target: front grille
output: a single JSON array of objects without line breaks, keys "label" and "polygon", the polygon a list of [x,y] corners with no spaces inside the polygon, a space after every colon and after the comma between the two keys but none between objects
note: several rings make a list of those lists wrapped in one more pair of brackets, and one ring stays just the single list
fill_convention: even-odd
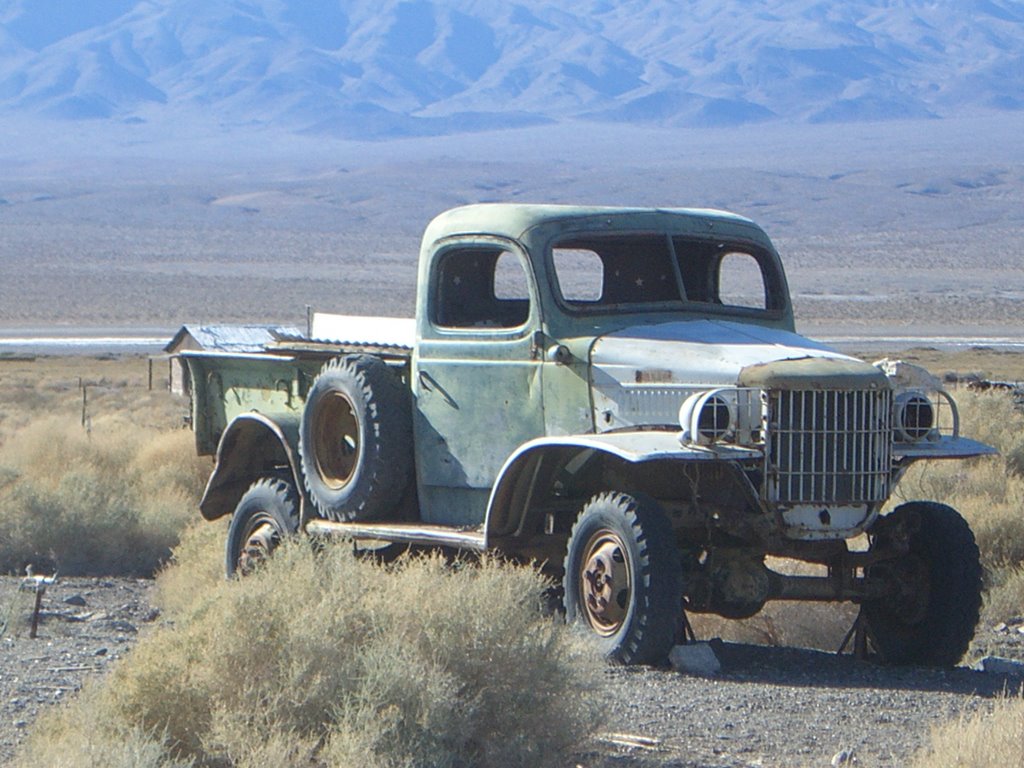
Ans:
[{"label": "front grille", "polygon": [[766,488],[768,501],[781,503],[850,504],[881,502],[887,498],[890,475],[891,433],[891,394],[888,390],[834,391],[773,391],[767,393],[768,400]]}]

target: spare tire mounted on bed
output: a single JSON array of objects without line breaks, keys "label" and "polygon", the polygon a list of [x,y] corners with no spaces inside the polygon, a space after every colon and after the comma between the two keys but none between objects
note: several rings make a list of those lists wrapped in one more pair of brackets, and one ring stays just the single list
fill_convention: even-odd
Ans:
[{"label": "spare tire mounted on bed", "polygon": [[375,520],[386,516],[399,502],[412,476],[412,423],[408,389],[382,359],[371,355],[354,354],[332,360],[324,365],[309,391],[300,426],[299,449],[304,485],[320,516],[338,522]]}]

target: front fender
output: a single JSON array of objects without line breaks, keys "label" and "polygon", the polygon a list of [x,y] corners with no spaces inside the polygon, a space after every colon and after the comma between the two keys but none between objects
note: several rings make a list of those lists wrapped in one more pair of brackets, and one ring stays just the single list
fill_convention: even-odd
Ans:
[{"label": "front fender", "polygon": [[287,475],[299,494],[303,508],[305,503],[300,476],[297,450],[300,415],[276,415],[273,419],[257,411],[236,416],[226,427],[220,439],[216,453],[216,462],[199,506],[204,519],[213,520],[232,513],[241,497],[255,480],[270,475]]},{"label": "front fender", "polygon": [[680,444],[679,431],[659,430],[631,430],[603,433],[539,438],[523,444],[504,463],[490,495],[485,520],[485,542],[490,547],[494,539],[521,535],[528,524],[532,497],[547,457],[554,459],[556,464],[563,465],[570,462],[584,463],[596,453],[603,453],[629,463],[667,460],[671,461],[730,462],[762,459],[764,454],[760,449],[725,445],[698,446]]},{"label": "front fender", "polygon": [[992,455],[998,455],[998,450],[992,446],[964,437],[944,435],[935,441],[927,440],[912,444],[896,444],[893,448],[894,458],[908,460],[952,458],[958,459]]}]

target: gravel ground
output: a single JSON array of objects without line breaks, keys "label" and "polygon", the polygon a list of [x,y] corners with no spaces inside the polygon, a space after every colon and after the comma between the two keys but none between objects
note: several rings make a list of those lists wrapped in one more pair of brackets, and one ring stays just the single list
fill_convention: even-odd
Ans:
[{"label": "gravel ground", "polygon": [[[613,727],[658,740],[657,749],[621,749],[619,757],[580,761],[583,766],[670,766],[674,768],[761,766],[829,766],[838,752],[852,752],[858,766],[901,766],[927,740],[930,728],[962,712],[977,710],[1004,691],[1019,691],[1022,679],[959,668],[947,671],[887,667],[826,652],[725,643],[717,648],[723,671],[713,678],[700,678],[654,669],[610,669],[606,676]],[[1024,635],[1019,635],[1009,650],[1024,658]]]},{"label": "gravel ground", "polygon": [[80,689],[85,679],[102,674],[114,662],[128,652],[141,631],[158,617],[158,612],[147,602],[152,580],[101,578],[62,578],[48,588],[42,599],[37,637],[32,640],[30,620],[35,599],[33,593],[20,590],[22,579],[0,576],[0,628],[7,625],[0,639],[0,763],[10,762],[16,747],[25,737],[32,722],[42,710],[65,699]]},{"label": "gravel ground", "polygon": [[[926,740],[931,727],[953,716],[985,706],[1004,691],[1019,692],[1022,679],[961,668],[949,671],[890,668],[818,651],[724,643],[714,643],[723,671],[711,678],[685,676],[666,669],[608,668],[600,694],[607,699],[608,733],[576,761],[583,768],[675,768],[759,766],[828,766],[839,751],[852,750],[857,766],[900,765]],[[18,591],[21,579],[0,577],[0,625],[10,615],[11,620],[0,642],[0,762],[8,762],[39,712],[75,693],[87,678],[98,676],[129,651],[135,639],[159,618],[148,602],[151,581],[123,579],[60,579],[45,592],[37,638],[29,638],[33,594]],[[1010,626],[981,628],[976,646],[990,653],[1024,660],[1024,636],[1011,621]],[[618,746],[612,733],[641,738],[641,746]]]}]

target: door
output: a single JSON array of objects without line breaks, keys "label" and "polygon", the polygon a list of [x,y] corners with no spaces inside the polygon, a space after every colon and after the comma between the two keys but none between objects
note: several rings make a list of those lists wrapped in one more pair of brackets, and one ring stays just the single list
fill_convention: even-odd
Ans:
[{"label": "door", "polygon": [[525,441],[544,434],[540,355],[534,343],[534,331],[541,327],[534,280],[525,254],[513,243],[493,238],[476,238],[447,244],[433,258],[425,317],[420,318],[420,338],[413,364],[413,390],[416,400],[415,436],[417,451],[417,473],[422,519],[426,522],[459,525],[482,524],[490,491],[503,463]]}]

